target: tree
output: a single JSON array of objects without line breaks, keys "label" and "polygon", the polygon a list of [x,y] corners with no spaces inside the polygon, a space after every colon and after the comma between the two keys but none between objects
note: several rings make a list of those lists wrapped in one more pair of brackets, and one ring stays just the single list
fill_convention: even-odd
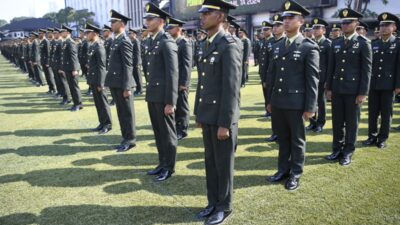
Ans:
[{"label": "tree", "polygon": [[93,18],[95,15],[94,13],[89,11],[88,9],[76,10],[71,7],[67,7],[62,9],[61,8],[58,12],[54,12],[46,13],[43,17],[43,18],[47,18],[56,23],[63,24],[67,24],[75,22],[78,26],[82,26],[87,22],[93,23]]},{"label": "tree", "polygon": [[4,26],[5,25],[9,23],[5,20],[3,19],[0,19],[0,27]]},{"label": "tree", "polygon": [[[368,7],[369,3],[370,5],[371,0],[345,0],[345,4],[348,8],[352,8],[352,9],[357,11],[363,14],[367,11]],[[388,4],[389,0],[381,0],[384,5]]]},{"label": "tree", "polygon": [[15,17],[9,22],[11,23],[21,21],[27,19],[34,18],[32,17],[27,17],[23,16],[21,17]]},{"label": "tree", "polygon": [[93,23],[93,21],[92,17],[96,15],[92,12],[89,12],[88,9],[82,9],[84,10],[79,10],[75,11],[74,18],[74,22],[75,22],[80,26],[84,26],[87,22],[92,23]]},{"label": "tree", "polygon": [[43,18],[48,19],[53,22],[57,23],[58,22],[57,19],[57,12],[51,12],[49,13],[45,13],[47,14],[43,15]]}]

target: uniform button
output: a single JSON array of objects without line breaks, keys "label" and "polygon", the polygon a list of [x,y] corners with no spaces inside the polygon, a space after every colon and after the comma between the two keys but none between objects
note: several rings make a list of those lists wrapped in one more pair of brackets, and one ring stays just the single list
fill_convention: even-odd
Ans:
[{"label": "uniform button", "polygon": [[379,70],[382,70],[382,67],[379,67]]},{"label": "uniform button", "polygon": [[345,50],[342,52],[345,54],[348,52]]},{"label": "uniform button", "polygon": [[208,61],[205,59],[202,61],[205,63]]},{"label": "uniform button", "polygon": [[202,99],[200,97],[199,102],[202,102]]},{"label": "uniform button", "polygon": [[381,77],[381,75],[378,75],[378,77]]},{"label": "uniform button", "polygon": [[297,93],[298,93],[298,90],[294,91]]},{"label": "uniform button", "polygon": [[345,59],[343,59],[342,62],[345,63]]},{"label": "uniform button", "polygon": [[343,80],[343,77],[341,77],[340,80]]},{"label": "uniform button", "polygon": [[284,58],[283,56],[282,60],[286,60],[285,56]]},{"label": "uniform button", "polygon": [[160,83],[156,83],[157,87],[159,84]]},{"label": "uniform button", "polygon": [[148,65],[150,65],[150,62],[148,62]]},{"label": "uniform button", "polygon": [[147,85],[149,85],[149,82],[147,82]]},{"label": "uniform button", "polygon": [[114,76],[116,73],[117,72],[113,72]]},{"label": "uniform button", "polygon": [[341,71],[344,72],[344,69],[342,67]]},{"label": "uniform button", "polygon": [[380,62],[383,62],[383,59],[380,59]]},{"label": "uniform button", "polygon": [[147,72],[147,75],[150,75],[150,72]]},{"label": "uniform button", "polygon": [[384,52],[381,52],[381,54],[384,54]]},{"label": "uniform button", "polygon": [[284,80],[281,78],[278,80],[281,82]]},{"label": "uniform button", "polygon": [[351,79],[354,81],[355,81],[355,78]]},{"label": "uniform button", "polygon": [[278,88],[278,92],[281,92],[283,90],[279,89]]},{"label": "uniform button", "polygon": [[205,72],[204,73],[203,71],[202,76],[205,76]]},{"label": "uniform button", "polygon": [[284,71],[284,68],[282,66],[281,71]]},{"label": "uniform button", "polygon": [[203,89],[203,85],[201,85],[200,88]]},{"label": "uniform button", "polygon": [[216,100],[213,100],[213,103],[216,104]]}]

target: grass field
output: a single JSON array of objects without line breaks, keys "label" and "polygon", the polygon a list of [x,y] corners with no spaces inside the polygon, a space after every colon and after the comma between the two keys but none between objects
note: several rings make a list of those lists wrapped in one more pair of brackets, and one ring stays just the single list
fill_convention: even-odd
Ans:
[{"label": "grass field", "polygon": [[[189,137],[179,143],[177,168],[173,177],[164,183],[156,183],[144,173],[157,164],[157,153],[146,105],[142,96],[135,99],[138,145],[135,149],[119,155],[112,148],[120,142],[120,133],[115,107],[112,109],[114,129],[102,137],[89,130],[97,126],[97,117],[91,97],[84,97],[84,110],[73,114],[57,104],[60,101],[46,95],[47,87],[34,87],[21,72],[0,57],[0,225],[18,224],[61,225],[193,224],[203,224],[193,216],[207,204],[201,132],[193,126],[194,121],[192,116]],[[300,189],[294,192],[287,192],[281,184],[269,184],[264,178],[275,173],[277,162],[277,144],[267,144],[262,140],[271,134],[270,121],[259,116],[263,114],[263,98],[255,68],[251,68],[251,81],[242,91],[242,102],[239,135],[239,147],[236,155],[234,189],[234,215],[225,223],[238,225],[257,224],[400,224],[400,133],[392,133],[388,143],[389,147],[383,151],[376,148],[361,148],[359,143],[352,165],[346,168],[322,159],[331,151],[332,134],[330,113],[325,131],[318,135],[310,133],[307,138],[306,166]],[[365,139],[367,132],[367,110],[365,105],[363,109],[359,140]],[[393,123],[396,127],[400,122],[400,106],[396,104]],[[80,85],[83,93],[87,91],[87,86],[82,78]],[[193,103],[194,95],[193,90],[189,98]]]}]

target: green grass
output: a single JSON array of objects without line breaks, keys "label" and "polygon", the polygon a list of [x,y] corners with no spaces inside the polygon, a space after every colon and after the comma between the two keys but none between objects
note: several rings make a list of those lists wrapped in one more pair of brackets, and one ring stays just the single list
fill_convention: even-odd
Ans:
[{"label": "green grass", "polygon": [[[47,87],[33,87],[26,77],[9,64],[4,58],[0,59],[0,224],[81,225],[174,224],[203,224],[194,218],[195,213],[207,204],[202,142],[200,130],[194,129],[192,117],[189,137],[179,143],[176,174],[165,183],[154,183],[151,177],[145,175],[145,171],[154,167],[157,162],[157,153],[146,105],[142,96],[135,99],[138,142],[136,148],[123,154],[116,154],[112,147],[120,142],[120,134],[115,106],[112,110],[114,128],[108,135],[99,136],[89,130],[97,125],[97,118],[92,99],[84,96],[84,110],[73,114],[57,104],[59,100],[45,95]],[[228,224],[390,224],[400,224],[400,133],[392,133],[386,150],[380,151],[375,148],[362,148],[359,144],[352,165],[347,168],[326,161],[322,158],[329,153],[332,139],[331,120],[327,122],[326,130],[320,135],[308,134],[305,172],[301,182],[301,188],[294,192],[287,192],[281,184],[273,185],[265,181],[265,177],[275,172],[277,163],[277,144],[267,144],[262,140],[271,134],[270,121],[260,117],[263,113],[263,98],[255,68],[251,68],[251,82],[242,91],[242,101],[238,151],[236,155],[234,189],[234,216],[228,220]],[[359,140],[365,139],[367,131],[367,111],[364,105]],[[398,103],[395,107],[394,126],[400,124],[399,107]],[[83,93],[88,88],[83,79],[80,84]],[[195,95],[193,90],[189,97],[192,103]]]}]

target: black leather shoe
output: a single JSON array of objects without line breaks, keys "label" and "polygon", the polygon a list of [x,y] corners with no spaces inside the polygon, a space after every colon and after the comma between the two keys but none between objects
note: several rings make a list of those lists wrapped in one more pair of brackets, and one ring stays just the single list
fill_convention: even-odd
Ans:
[{"label": "black leather shoe", "polygon": [[103,129],[103,125],[99,124],[97,127],[92,129],[92,131],[99,131]]},{"label": "black leather shoe", "polygon": [[117,147],[117,152],[125,152],[132,148],[136,146],[135,144],[122,144]]},{"label": "black leather shoe", "polygon": [[159,175],[162,171],[163,169],[160,167],[156,167],[156,168],[147,172],[147,175]]},{"label": "black leather shoe", "polygon": [[232,214],[232,211],[215,211],[207,220],[205,223],[207,225],[212,225],[221,224],[227,218]]},{"label": "black leather shoe", "polygon": [[340,159],[339,164],[342,166],[347,166],[351,164],[352,160],[352,154],[347,154],[345,155]]},{"label": "black leather shoe", "polygon": [[164,181],[168,179],[172,176],[172,172],[168,170],[163,169],[161,172],[155,179],[156,182],[160,182]]},{"label": "black leather shoe", "polygon": [[198,219],[202,219],[207,218],[214,212],[215,208],[214,206],[207,206],[206,208],[199,212],[196,216]]},{"label": "black leather shoe", "polygon": [[286,181],[285,186],[286,189],[292,191],[292,190],[296,190],[299,186],[300,185],[299,180],[301,179],[297,177],[297,178],[294,176],[290,176],[290,178]]},{"label": "black leather shoe", "polygon": [[64,100],[58,104],[62,105],[66,105],[70,103],[71,103],[71,101],[65,100]]},{"label": "black leather shoe", "polygon": [[266,112],[264,116],[266,118],[272,117],[271,116],[272,114],[268,112]]},{"label": "black leather shoe", "polygon": [[376,144],[376,146],[380,149],[386,148],[387,146],[385,141],[378,141]]},{"label": "black leather shoe", "polygon": [[334,152],[331,154],[325,157],[326,160],[334,161],[335,160],[339,159],[339,158],[341,154],[339,151],[338,152]]},{"label": "black leather shoe", "polygon": [[272,135],[264,140],[267,142],[273,142],[277,141],[278,137],[277,135],[273,134]]},{"label": "black leather shoe", "polygon": [[305,130],[309,131],[313,130],[317,127],[315,125],[311,124],[305,128],[307,129]]},{"label": "black leather shoe", "polygon": [[314,128],[316,129],[312,130],[316,133],[321,133],[323,130],[324,129],[320,126],[318,126]]},{"label": "black leather shoe", "polygon": [[365,146],[371,146],[376,144],[377,140],[376,138],[370,137],[369,138],[361,143]]},{"label": "black leather shoe", "polygon": [[177,139],[178,141],[184,139],[186,136],[187,138],[187,134],[185,133],[181,133],[177,135]]},{"label": "black leather shoe", "polygon": [[83,109],[82,105],[75,105],[71,107],[70,110],[71,112],[75,112],[80,110]]},{"label": "black leather shoe", "polygon": [[273,175],[274,176],[267,177],[267,181],[272,182],[279,182],[288,177],[289,175],[290,174],[278,172]]},{"label": "black leather shoe", "polygon": [[103,127],[99,132],[99,134],[105,134],[112,130],[112,128],[110,127]]}]

